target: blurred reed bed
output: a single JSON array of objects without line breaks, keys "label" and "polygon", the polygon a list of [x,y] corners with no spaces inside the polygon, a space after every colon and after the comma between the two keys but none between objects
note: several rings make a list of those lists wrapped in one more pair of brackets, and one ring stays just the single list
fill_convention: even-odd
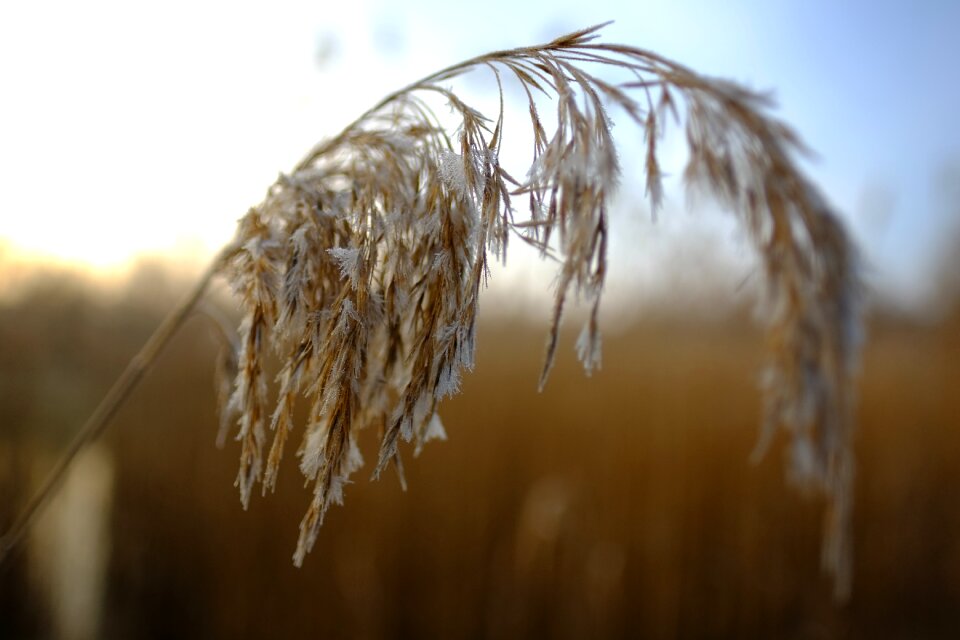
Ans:
[{"label": "blurred reed bed", "polygon": [[[954,495],[960,456],[960,400],[950,382],[960,378],[960,313],[924,326],[881,317],[872,325],[861,388],[854,568],[856,587],[849,605],[836,609],[817,565],[822,504],[786,492],[779,446],[757,466],[745,464],[755,443],[760,402],[755,381],[763,359],[762,335],[745,316],[718,325],[651,320],[608,335],[604,369],[587,379],[570,349],[560,349],[550,386],[535,394],[544,329],[519,317],[503,324],[480,324],[477,372],[464,378],[462,393],[441,408],[449,436],[406,467],[411,490],[404,494],[393,478],[347,485],[350,507],[331,510],[311,561],[298,570],[288,562],[298,531],[288,526],[311,491],[293,473],[279,477],[274,500],[254,500],[245,514],[230,485],[237,471],[232,457],[217,449],[212,367],[217,346],[208,320],[193,317],[125,408],[105,442],[113,452],[114,490],[100,637],[644,637],[956,637],[960,604],[960,509]],[[0,309],[0,401],[0,497],[3,518],[30,492],[24,482],[38,452],[54,448],[63,435],[39,430],[59,411],[66,431],[99,395],[155,322],[164,301],[128,293],[115,302],[67,289],[49,287]],[[0,566],[0,637],[42,636],[53,631],[52,610],[27,552]]]}]

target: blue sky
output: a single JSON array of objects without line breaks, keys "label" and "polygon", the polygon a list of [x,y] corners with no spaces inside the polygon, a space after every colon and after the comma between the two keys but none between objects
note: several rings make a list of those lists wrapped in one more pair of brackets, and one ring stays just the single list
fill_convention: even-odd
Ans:
[{"label": "blue sky", "polygon": [[[278,172],[289,168],[317,139],[330,134],[389,90],[447,64],[484,51],[540,41],[581,26],[614,19],[603,38],[650,48],[705,73],[727,77],[776,93],[780,110],[818,155],[805,166],[855,230],[877,286],[906,300],[921,299],[936,255],[948,249],[949,229],[957,236],[959,204],[945,202],[945,167],[960,166],[960,85],[955,65],[960,58],[960,2],[769,1],[581,2],[387,3],[367,0],[345,3],[286,1],[264,3],[175,1],[153,4],[93,0],[89,2],[4,3],[0,10],[0,175],[0,242],[7,252],[115,269],[144,252],[201,261],[229,237],[235,219],[259,198]],[[681,238],[690,220],[666,221],[659,236]]]}]

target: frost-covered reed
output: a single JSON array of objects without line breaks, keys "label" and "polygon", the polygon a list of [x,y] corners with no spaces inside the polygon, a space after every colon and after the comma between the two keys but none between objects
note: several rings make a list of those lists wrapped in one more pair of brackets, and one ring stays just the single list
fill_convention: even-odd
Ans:
[{"label": "frost-covered reed", "polygon": [[[439,401],[458,392],[463,371],[473,368],[479,295],[491,260],[505,259],[510,241],[529,243],[558,264],[558,281],[540,386],[547,382],[564,307],[571,294],[587,302],[591,309],[576,346],[587,373],[600,365],[599,305],[607,268],[608,204],[621,177],[607,109],[624,111],[636,124],[646,147],[644,181],[653,208],[663,198],[657,145],[671,120],[684,127],[690,155],[684,175],[687,184],[710,193],[736,214],[752,241],[763,269],[768,346],[763,388],[766,407],[759,453],[779,430],[789,435],[793,480],[826,496],[828,505],[823,559],[841,597],[849,590],[851,494],[854,466],[851,444],[854,371],[859,347],[859,283],[855,252],[841,222],[793,160],[801,142],[785,124],[769,115],[769,98],[727,81],[706,77],[652,52],[625,45],[597,43],[597,26],[536,46],[490,53],[444,69],[387,96],[336,136],[319,144],[243,218],[222,263],[244,310],[234,390],[224,411],[236,417],[241,451],[238,485],[245,506],[258,481],[265,492],[274,488],[288,439],[298,430],[300,471],[313,486],[313,496],[302,522],[294,561],[299,566],[313,545],[329,505],[342,502],[344,486],[362,463],[357,433],[368,426],[381,434],[373,475],[393,464],[402,477],[401,440],[419,450],[427,440],[446,437],[437,412]],[[527,97],[533,144],[527,172],[511,176],[499,162],[504,128],[503,90],[505,82],[518,83]],[[490,118],[467,103],[445,83],[477,67],[493,74],[500,88],[500,110]],[[426,97],[444,98],[460,123],[454,132],[440,124]],[[268,350],[280,355],[277,398],[268,396]],[[306,397],[307,423],[294,424],[294,404]],[[547,128],[539,113],[546,99],[556,112]],[[604,80],[604,69],[627,77],[626,81]]]},{"label": "frost-covered reed", "polygon": [[[262,202],[241,218],[235,238],[150,338],[75,437],[62,460],[0,541],[0,560],[18,543],[84,446],[97,437],[219,273],[230,279],[244,312],[237,342],[221,363],[222,432],[234,427],[242,449],[237,483],[245,506],[259,481],[264,492],[274,489],[288,439],[299,430],[299,469],[313,487],[313,497],[302,521],[294,562],[302,565],[330,505],[342,501],[345,484],[362,463],[357,432],[370,426],[381,434],[374,476],[393,464],[403,481],[400,441],[410,442],[416,453],[428,440],[446,437],[437,410],[439,401],[458,392],[463,371],[473,368],[479,295],[491,260],[505,260],[510,240],[528,243],[558,265],[555,300],[540,384],[545,384],[556,351],[561,317],[571,294],[591,308],[575,348],[588,373],[600,366],[599,305],[607,267],[608,204],[621,177],[607,109],[622,111],[636,123],[645,143],[644,187],[655,209],[663,196],[657,146],[671,119],[684,128],[690,156],[683,176],[688,185],[712,194],[738,217],[758,254],[764,283],[767,363],[763,378],[765,409],[758,456],[780,431],[789,438],[790,479],[827,499],[822,561],[842,599],[850,592],[854,377],[860,343],[860,283],[855,252],[842,224],[793,159],[802,146],[794,132],[769,114],[770,100],[733,83],[705,76],[644,49],[596,42],[597,26],[536,46],[491,53],[446,68],[387,96],[336,136],[317,145],[289,175],[281,175]],[[526,96],[533,144],[526,172],[513,177],[499,162],[504,129],[504,83],[517,83]],[[493,74],[500,89],[498,113],[488,118],[443,84],[478,67]],[[431,110],[428,95],[446,100],[460,125],[449,131]],[[307,423],[294,424],[294,404],[306,397]],[[556,111],[546,127],[539,110],[544,103]],[[279,372],[270,371],[270,350],[279,357]],[[276,375],[276,398],[267,392]]]}]

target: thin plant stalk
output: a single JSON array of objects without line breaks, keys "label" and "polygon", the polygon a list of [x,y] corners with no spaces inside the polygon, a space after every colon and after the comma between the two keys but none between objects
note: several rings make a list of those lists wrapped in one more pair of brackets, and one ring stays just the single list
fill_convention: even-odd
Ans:
[{"label": "thin plant stalk", "polygon": [[195,309],[206,291],[211,281],[221,268],[221,262],[219,256],[205,271],[193,288],[168,314],[138,352],[131,359],[124,370],[74,437],[54,468],[49,473],[41,486],[22,509],[17,518],[0,540],[0,563],[16,547],[36,519],[54,496],[78,454],[103,434],[113,418],[169,342]]}]

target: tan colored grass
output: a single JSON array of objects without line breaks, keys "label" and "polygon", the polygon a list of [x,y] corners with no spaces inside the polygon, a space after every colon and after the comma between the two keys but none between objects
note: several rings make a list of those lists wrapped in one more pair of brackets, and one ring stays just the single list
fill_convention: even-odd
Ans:
[{"label": "tan colored grass", "polygon": [[[392,463],[403,481],[400,441],[411,442],[416,453],[430,439],[446,437],[436,409],[441,400],[458,392],[462,371],[473,367],[479,296],[491,258],[505,260],[510,240],[528,243],[558,264],[558,283],[540,385],[545,384],[556,352],[560,321],[569,295],[587,301],[591,310],[575,346],[588,374],[600,365],[599,305],[606,272],[607,205],[621,177],[607,107],[623,110],[638,126],[646,143],[645,184],[654,209],[663,196],[657,145],[671,118],[684,126],[690,155],[684,175],[688,185],[710,193],[737,215],[758,253],[764,278],[767,358],[763,387],[765,410],[758,456],[779,431],[789,436],[792,481],[827,498],[822,562],[841,598],[849,594],[851,570],[850,527],[854,465],[852,446],[853,381],[860,344],[860,283],[855,252],[840,221],[794,162],[800,141],[786,125],[769,115],[770,100],[728,81],[705,77],[651,52],[629,46],[597,43],[597,26],[536,46],[490,53],[444,69],[387,96],[336,136],[319,144],[240,221],[235,238],[138,353],[73,440],[63,458],[0,541],[0,561],[14,548],[56,489],[79,452],[98,436],[198,302],[213,276],[221,272],[229,278],[245,313],[236,343],[221,363],[222,432],[235,424],[242,451],[237,482],[245,506],[259,481],[264,492],[274,488],[288,439],[299,428],[299,466],[314,494],[302,522],[294,562],[299,566],[313,545],[329,505],[342,502],[344,486],[362,463],[356,434],[367,426],[381,433],[374,476]],[[506,82],[517,83],[526,94],[534,148],[524,174],[513,177],[500,164]],[[489,70],[501,88],[497,117],[488,118],[443,84],[475,68]],[[427,96],[440,96],[450,105],[460,125],[451,133],[432,112]],[[268,398],[268,350],[280,356],[277,399]],[[294,405],[302,395],[309,405],[306,425],[294,425]],[[556,127],[545,126],[537,106],[547,101],[555,110]],[[628,77],[627,81],[604,80],[601,71]]]},{"label": "tan colored grass", "polygon": [[[799,139],[785,124],[769,115],[769,99],[728,81],[705,77],[651,52],[625,45],[597,43],[597,26],[536,46],[490,53],[447,68],[391,94],[334,137],[319,144],[242,219],[223,263],[244,310],[235,387],[226,411],[237,414],[241,457],[237,483],[245,506],[258,481],[265,491],[274,488],[288,438],[299,428],[299,467],[314,489],[293,561],[299,566],[313,544],[329,505],[342,502],[344,484],[363,462],[356,444],[358,430],[371,426],[382,434],[373,475],[392,463],[402,475],[400,440],[416,447],[445,434],[436,412],[439,401],[458,392],[461,373],[473,367],[479,296],[491,259],[505,259],[510,239],[531,244],[558,263],[558,284],[540,385],[545,383],[555,354],[560,320],[570,294],[588,301],[591,311],[576,348],[588,373],[600,365],[599,305],[606,272],[607,205],[621,177],[607,107],[621,109],[637,124],[647,147],[644,182],[654,208],[663,196],[657,145],[671,118],[684,122],[690,157],[684,175],[687,184],[705,190],[738,215],[760,257],[765,283],[768,360],[763,387],[766,408],[759,454],[778,430],[788,433],[792,455],[791,478],[829,498],[823,559],[841,597],[849,591],[851,503],[854,460],[851,445],[852,382],[859,345],[859,284],[855,253],[841,222],[795,163]],[[526,94],[534,143],[526,173],[512,177],[498,161],[504,127],[503,85],[517,82]],[[500,112],[489,118],[466,103],[445,84],[473,68],[487,68],[500,87]],[[460,122],[455,133],[442,127],[425,97],[434,94],[446,100]],[[281,356],[277,400],[268,398],[265,356],[270,348]],[[556,108],[556,129],[548,130],[538,112],[544,96]],[[301,395],[309,405],[307,424],[294,425],[292,408]],[[617,84],[594,74],[606,70],[631,76]]]}]

